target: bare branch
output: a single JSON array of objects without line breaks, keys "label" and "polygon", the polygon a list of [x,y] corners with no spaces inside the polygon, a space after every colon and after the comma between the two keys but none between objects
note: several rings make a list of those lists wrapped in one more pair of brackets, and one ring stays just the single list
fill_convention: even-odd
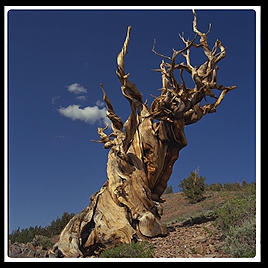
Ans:
[{"label": "bare branch", "polygon": [[172,59],[168,56],[162,55],[164,54],[158,53],[155,49],[156,39],[154,39],[152,50],[152,52],[158,56],[163,57],[161,58],[166,58],[166,59],[170,60]]},{"label": "bare branch", "polygon": [[131,26],[128,26],[127,33],[123,46],[119,54],[118,53],[117,62],[118,66],[117,67],[116,73],[122,85],[121,90],[123,94],[129,101],[142,103],[142,96],[138,89],[136,88],[135,84],[131,82],[128,80],[129,76],[129,74],[125,74],[124,63],[124,58],[127,53],[128,43],[129,45],[130,36]]},{"label": "bare branch", "polygon": [[104,133],[104,132],[108,127],[109,126],[107,122],[106,125],[104,128],[99,127],[98,129],[97,127],[97,131],[100,137],[100,140],[90,140],[93,142],[102,143],[104,144],[104,148],[106,149],[111,148],[114,144],[115,143],[111,140],[110,140],[109,136]]},{"label": "bare branch", "polygon": [[203,33],[200,32],[197,28],[197,18],[196,11],[193,9],[192,11],[194,16],[193,23],[193,31],[199,35],[201,38],[203,34]]},{"label": "bare branch", "polygon": [[103,94],[103,100],[106,104],[106,109],[107,109],[106,113],[108,118],[110,119],[112,123],[112,127],[114,131],[121,131],[123,127],[123,123],[121,119],[115,113],[112,105],[108,97],[107,96],[102,83],[100,83],[100,86],[102,90]]},{"label": "bare branch", "polygon": [[178,51],[177,52],[174,48],[173,50],[173,53],[172,60],[176,60],[175,59],[178,55],[182,53],[186,50],[189,50],[190,48],[194,43],[195,40],[197,36],[196,34],[195,37],[190,41],[185,41],[183,37],[183,40],[186,42],[184,42],[186,45],[186,47]]},{"label": "bare branch", "polygon": [[216,64],[217,63],[223,58],[224,58],[226,54],[226,50],[225,48],[220,41],[218,41],[218,45],[220,49],[220,51],[219,55],[216,55],[217,58],[216,59],[214,63]]},{"label": "bare branch", "polygon": [[128,25],[126,38],[125,40],[122,48],[119,54],[118,55],[117,60],[117,64],[119,69],[122,73],[121,72],[121,76],[124,76],[125,75],[124,70],[124,58],[127,53],[127,50],[130,38],[130,33],[132,28],[133,27],[129,26]]},{"label": "bare branch", "polygon": [[183,74],[184,69],[180,69],[180,72],[179,72],[181,80],[182,80],[182,85],[184,90],[186,91],[186,84],[184,79]]},{"label": "bare branch", "polygon": [[212,24],[210,22],[209,27],[209,28],[206,34],[207,35],[211,32]]},{"label": "bare branch", "polygon": [[236,88],[236,86],[232,86],[230,87],[224,87],[224,89],[221,89],[222,91],[220,95],[215,102],[211,104],[207,104],[201,107],[200,106],[194,106],[195,108],[188,110],[184,115],[184,119],[185,125],[187,125],[195,123],[200,120],[203,116],[209,113],[213,113],[216,112],[216,109],[220,104],[223,100],[226,94],[230,91]]},{"label": "bare branch", "polygon": [[184,37],[184,32],[180,33],[182,34],[179,34],[180,39],[186,44],[187,44],[187,42]]},{"label": "bare branch", "polygon": [[167,74],[165,67],[165,63],[163,59],[160,65],[160,69],[162,74],[162,94],[165,93],[169,85],[169,83],[168,76],[169,78],[168,72]]}]

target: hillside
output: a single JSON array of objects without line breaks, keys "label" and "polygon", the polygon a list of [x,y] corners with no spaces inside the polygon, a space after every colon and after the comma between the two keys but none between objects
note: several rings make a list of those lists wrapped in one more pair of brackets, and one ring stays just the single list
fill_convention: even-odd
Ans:
[{"label": "hillside", "polygon": [[161,219],[164,223],[168,225],[185,220],[188,218],[193,217],[199,214],[203,214],[216,208],[220,206],[229,199],[236,193],[232,191],[225,192],[209,191],[211,192],[206,192],[204,200],[196,203],[192,204],[187,199],[182,192],[167,194],[163,194],[162,198],[167,201],[163,203],[163,215]]},{"label": "hillside", "polygon": [[182,193],[175,193],[164,195],[163,198],[167,201],[163,204],[164,210],[162,221],[169,227],[169,235],[165,237],[154,238],[150,241],[154,244],[154,257],[159,258],[186,258],[201,257],[212,258],[231,257],[223,251],[222,248],[224,244],[224,234],[214,226],[215,215],[214,210],[233,196],[233,192],[224,193],[214,192],[210,192],[206,194],[205,199],[195,204],[191,204],[184,196]]},{"label": "hillside", "polygon": [[[161,197],[166,200],[163,204],[163,210],[162,221],[168,227],[169,233],[166,237],[158,237],[147,240],[153,247],[153,258],[213,258],[232,257],[233,252],[226,253],[223,249],[226,243],[227,229],[219,228],[219,222],[215,225],[218,216],[216,212],[220,208],[227,206],[229,201],[235,200],[238,209],[240,203],[246,204],[245,200],[249,200],[250,194],[246,191],[211,191],[205,193],[205,198],[201,201],[192,205],[182,193],[174,193],[166,194]],[[38,239],[44,240],[44,237],[39,236],[32,242],[25,244],[16,242],[11,244],[9,252],[11,257],[47,257],[47,248],[37,243]],[[249,213],[244,213],[244,208],[239,210],[235,211],[236,215],[241,218],[247,220]],[[57,240],[58,236],[56,235],[49,239],[50,243],[46,244],[54,244]],[[255,225],[250,224],[247,231],[251,231],[249,237],[251,237],[252,229]],[[251,204],[247,209],[254,213],[254,209]],[[235,227],[237,219],[234,218],[231,224]],[[254,254],[250,250],[245,253],[241,253],[250,255]],[[243,238],[243,242],[239,237],[237,238],[241,243],[245,243]],[[224,224],[225,215],[223,214],[222,219]],[[229,241],[231,249],[233,241]],[[238,198],[245,198],[240,202]],[[249,241],[248,244],[253,243],[255,241]],[[243,249],[247,244],[242,244]],[[240,253],[234,253],[239,255]]]}]

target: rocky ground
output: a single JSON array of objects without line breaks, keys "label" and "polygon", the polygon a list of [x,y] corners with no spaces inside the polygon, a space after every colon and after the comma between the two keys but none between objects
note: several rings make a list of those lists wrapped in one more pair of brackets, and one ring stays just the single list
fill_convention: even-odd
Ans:
[{"label": "rocky ground", "polygon": [[151,241],[155,248],[154,253],[154,258],[218,258],[227,257],[229,256],[222,251],[222,247],[224,243],[222,234],[214,227],[212,222],[204,222],[206,223],[195,224],[191,226],[182,226],[178,225],[173,227],[168,236],[163,238],[164,237],[153,238]]},{"label": "rocky ground", "polygon": [[[38,240],[44,236],[38,235],[32,241],[24,244],[25,243],[20,243],[16,242],[12,243],[9,240],[9,254],[8,252],[9,257],[14,258],[44,258],[48,257],[48,250],[45,246],[41,246],[38,242]],[[58,235],[49,239],[51,242],[53,244],[57,242],[59,236]]]},{"label": "rocky ground", "polygon": [[25,244],[16,242],[12,244],[10,244],[9,249],[9,257],[14,258],[45,258],[47,253],[47,250],[42,248],[41,246],[37,246],[32,243],[29,242]]},{"label": "rocky ground", "polygon": [[212,210],[219,206],[227,199],[231,197],[232,193],[225,195],[220,195],[216,192],[207,193],[207,194],[204,200],[196,204],[192,204],[184,197],[182,193],[174,193],[162,196],[166,201],[163,205],[164,209],[164,213],[161,220],[168,226],[169,232],[168,236],[154,238],[150,240],[154,246],[154,257],[157,258],[228,258],[229,256],[223,252],[224,238],[223,234],[214,226],[215,215]]},{"label": "rocky ground", "polygon": [[34,241],[26,243],[20,243],[16,242],[12,243],[9,241],[9,257],[14,258],[45,258],[47,254],[47,249],[39,245]]}]

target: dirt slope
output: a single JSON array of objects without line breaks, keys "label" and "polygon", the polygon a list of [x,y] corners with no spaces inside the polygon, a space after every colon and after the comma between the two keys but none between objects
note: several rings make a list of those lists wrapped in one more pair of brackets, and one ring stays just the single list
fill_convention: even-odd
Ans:
[{"label": "dirt slope", "polygon": [[162,196],[166,201],[163,205],[164,209],[164,213],[161,220],[166,223],[169,229],[169,235],[165,237],[159,237],[150,239],[155,249],[154,258],[215,258],[230,257],[223,252],[222,248],[224,244],[223,240],[224,238],[222,234],[213,224],[214,218],[212,210],[221,205],[225,200],[230,198],[231,194],[225,195],[215,192],[207,193],[207,194],[204,200],[196,204],[190,204],[188,200],[184,197],[182,193],[175,193]]}]

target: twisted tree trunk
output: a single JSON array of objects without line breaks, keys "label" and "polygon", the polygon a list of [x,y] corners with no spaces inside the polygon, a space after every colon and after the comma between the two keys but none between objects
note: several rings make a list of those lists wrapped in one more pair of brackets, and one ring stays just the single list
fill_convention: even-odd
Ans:
[{"label": "twisted tree trunk", "polygon": [[[161,72],[162,78],[161,96],[155,98],[150,107],[143,102],[141,94],[134,84],[129,79],[129,74],[125,74],[124,61],[130,37],[131,26],[129,26],[124,44],[118,56],[116,73],[121,83],[121,89],[122,93],[130,103],[131,114],[124,124],[115,113],[113,107],[105,92],[103,85],[101,85],[107,110],[107,115],[112,123],[112,133],[108,135],[104,132],[108,127],[97,129],[100,137],[99,142],[104,144],[104,148],[109,149],[107,168],[107,180],[100,190],[92,196],[90,205],[81,212],[72,218],[61,233],[59,240],[54,246],[52,252],[58,256],[73,257],[82,257],[93,255],[99,248],[103,248],[120,243],[129,243],[140,239],[167,234],[167,229],[160,221],[162,213],[161,196],[166,188],[175,162],[178,158],[180,150],[188,144],[184,132],[184,126],[197,122],[207,113],[215,112],[227,92],[235,88],[235,86],[227,87],[217,84],[217,64],[225,55],[225,49],[219,40],[216,41],[214,47],[210,49],[207,42],[207,35],[211,29],[205,34],[200,32],[197,27],[195,10],[193,22],[194,39],[190,41],[180,36],[186,47],[178,51],[174,49],[171,57],[163,55],[155,51],[155,43],[152,51],[163,59],[157,71]],[[190,50],[192,48],[202,48],[208,60],[199,67],[193,67],[190,62]],[[195,88],[187,89],[183,76],[184,71],[190,73],[195,84]],[[215,102],[201,106],[201,101],[208,96],[215,98]],[[176,58],[181,55],[186,61],[176,64]],[[174,73],[178,69],[181,84],[176,80]],[[218,97],[212,90],[217,90],[221,92]],[[195,43],[196,37],[200,37],[199,43]]]}]

